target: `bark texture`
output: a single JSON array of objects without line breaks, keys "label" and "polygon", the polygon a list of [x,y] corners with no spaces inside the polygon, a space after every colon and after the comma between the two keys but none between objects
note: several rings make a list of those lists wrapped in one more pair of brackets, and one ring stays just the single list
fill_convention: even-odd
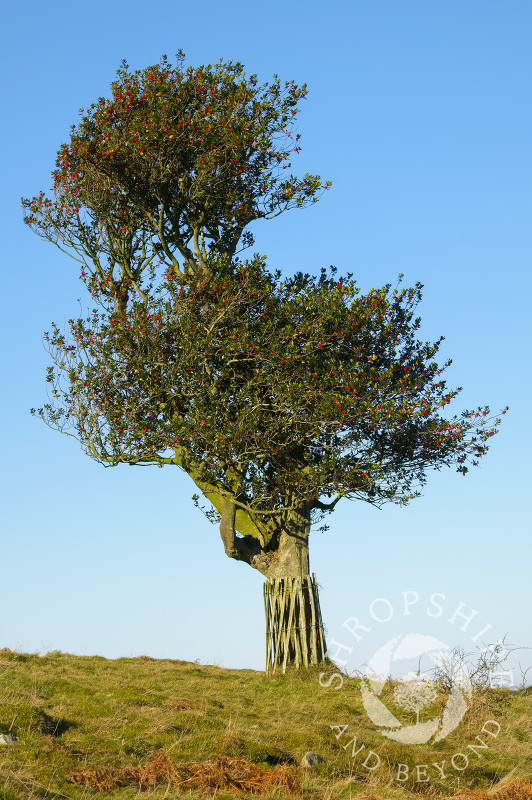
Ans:
[{"label": "bark texture", "polygon": [[220,531],[226,554],[232,558],[243,561],[259,571],[268,579],[264,586],[264,595],[266,618],[266,672],[280,670],[284,673],[289,666],[300,667],[321,664],[326,658],[326,649],[324,631],[319,602],[318,587],[314,576],[310,575],[309,556],[310,504],[304,504],[299,508],[289,512],[267,543],[256,536],[237,533],[237,518],[235,503],[226,498],[219,506],[221,513]]},{"label": "bark texture", "polygon": [[287,513],[286,518],[267,543],[252,535],[242,535],[237,532],[236,523],[236,509],[235,504],[226,499],[221,510],[220,532],[226,554],[230,557],[247,563],[269,579],[290,578],[302,579],[309,574],[309,552],[310,508],[307,504],[296,510]]}]

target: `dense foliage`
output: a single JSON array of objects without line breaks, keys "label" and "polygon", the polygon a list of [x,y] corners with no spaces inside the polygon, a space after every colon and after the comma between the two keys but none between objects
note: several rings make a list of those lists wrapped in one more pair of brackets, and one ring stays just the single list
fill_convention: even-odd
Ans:
[{"label": "dense foliage", "polygon": [[112,99],[102,98],[86,112],[58,154],[53,201],[43,194],[23,202],[29,226],[82,263],[81,274],[98,306],[88,319],[70,320],[70,330],[47,333],[53,364],[48,374],[53,400],[37,412],[53,427],[76,436],[89,455],[104,464],[176,464],[186,471],[220,514],[227,498],[238,509],[237,526],[267,545],[291,510],[330,511],[342,497],[366,500],[378,506],[387,501],[404,503],[417,496],[429,469],[454,464],[462,474],[483,455],[501,420],[491,418],[487,407],[445,419],[441,413],[460,390],[448,390],[435,359],[439,344],[418,341],[419,320],[413,317],[422,289],[385,286],[362,295],[353,280],[323,271],[319,278],[300,273],[289,279],[270,273],[259,255],[242,264],[236,255],[239,246],[251,245],[248,223],[314,201],[327,185],[317,176],[285,177],[291,152],[300,149],[290,130],[297,103],[307,92],[291,83],[258,86],[255,75],[246,79],[242,66],[231,62],[185,69],[181,53],[174,69],[164,57],[160,64],[132,73],[125,62],[112,86]]},{"label": "dense foliage", "polygon": [[248,246],[252,240],[245,228],[255,220],[274,217],[291,207],[304,207],[330,185],[308,174],[301,179],[287,173],[292,153],[300,151],[299,136],[293,130],[298,101],[306,96],[306,88],[274,78],[273,84],[259,85],[255,76],[246,77],[241,64],[231,62],[192,68],[183,66],[184,54],[178,53],[177,67],[171,68],[166,59],[142,71],[130,72],[125,61],[112,86],[112,99],[99,98],[72,128],[71,139],[58,150],[54,180],[54,200],[44,194],[23,201],[26,222],[42,237],[59,245],[82,263],[82,277],[96,296],[120,301],[123,309],[132,290],[146,302],[159,264],[184,283],[210,270],[208,256],[212,251],[233,258],[241,241]]},{"label": "dense foliage", "polygon": [[225,273],[222,268],[188,288],[169,280],[164,299],[148,310],[139,302],[123,315],[95,311],[89,320],[71,320],[67,337],[55,326],[49,340],[55,366],[48,371],[55,402],[39,411],[48,424],[75,434],[88,454],[105,464],[130,463],[177,464],[188,472],[202,489],[208,486],[235,498],[239,507],[255,512],[267,524],[272,515],[310,500],[315,508],[323,508],[325,496],[337,502],[342,496],[367,500],[377,505],[389,500],[404,503],[418,494],[428,469],[453,464],[463,473],[487,451],[486,441],[497,431],[486,407],[446,420],[441,413],[460,390],[449,391],[441,375],[448,363],[440,367],[434,359],[439,346],[417,340],[414,310],[421,297],[421,285],[409,289],[387,286],[362,296],[353,281],[322,272],[320,279],[301,274],[281,282],[279,274],[269,274],[260,258]]}]

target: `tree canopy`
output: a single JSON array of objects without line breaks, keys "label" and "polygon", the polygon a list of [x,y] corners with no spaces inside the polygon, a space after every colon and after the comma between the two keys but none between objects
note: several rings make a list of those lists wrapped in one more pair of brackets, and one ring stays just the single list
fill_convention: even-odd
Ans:
[{"label": "tree canopy", "polygon": [[309,526],[344,498],[364,500],[380,507],[384,502],[406,503],[418,495],[430,469],[453,465],[463,474],[482,457],[499,424],[486,406],[445,419],[443,412],[461,390],[449,390],[442,376],[449,363],[435,362],[441,339],[431,344],[418,339],[420,320],[414,316],[423,288],[386,285],[362,294],[350,275],[338,278],[333,268],[316,277],[300,272],[288,279],[267,269],[264,256],[240,261],[237,248],[252,244],[248,223],[314,202],[327,185],[319,176],[285,177],[291,152],[300,149],[290,130],[298,101],[307,90],[277,79],[261,86],[233,62],[185,69],[181,53],[174,69],[166,62],[132,73],[125,62],[112,86],[112,98],[92,105],[58,153],[53,201],[43,193],[23,202],[29,227],[81,262],[81,275],[97,304],[92,313],[46,335],[53,361],[48,374],[53,399],[37,412],[52,427],[75,436],[89,456],[106,465],[139,464],[176,465],[187,473],[214,508],[207,515],[219,521],[226,552],[269,574],[283,575],[287,560],[273,567],[282,536],[288,531],[301,547],[308,539]]},{"label": "tree canopy", "polygon": [[306,96],[307,89],[275,77],[272,83],[259,85],[255,75],[246,78],[242,64],[229,61],[195,68],[184,66],[184,54],[180,51],[174,68],[164,55],[160,63],[132,73],[125,61],[111,86],[112,98],[101,98],[86,111],[81,109],[82,120],[71,129],[70,142],[60,146],[53,175],[55,196],[51,201],[44,192],[23,202],[26,221],[36,233],[67,251],[83,265],[81,275],[94,295],[119,301],[123,310],[132,291],[147,303],[159,266],[170,271],[182,284],[209,273],[212,266],[211,252],[233,258],[241,245],[248,246],[253,242],[247,227],[257,219],[274,217],[288,209],[313,203],[330,184],[311,174],[300,179],[289,173],[292,154],[300,151],[299,135],[293,131],[298,102]]},{"label": "tree canopy", "polygon": [[122,317],[95,309],[88,319],[71,320],[67,336],[55,325],[48,338],[55,367],[48,369],[54,400],[39,412],[51,426],[75,434],[88,454],[104,464],[176,464],[186,471],[221,513],[226,497],[236,506],[237,526],[268,543],[286,513],[306,502],[315,510],[331,510],[342,497],[365,500],[379,506],[388,501],[404,504],[419,494],[428,470],[454,464],[462,474],[487,451],[486,441],[497,431],[487,407],[445,419],[441,413],[461,390],[449,390],[441,375],[450,362],[440,366],[434,359],[441,341],[426,344],[415,336],[421,322],[413,316],[421,297],[421,284],[409,289],[388,285],[362,296],[352,279],[338,279],[324,270],[319,279],[301,273],[283,281],[268,272],[258,256],[225,274],[222,266],[188,288],[168,279],[164,299],[148,309],[139,301]]}]

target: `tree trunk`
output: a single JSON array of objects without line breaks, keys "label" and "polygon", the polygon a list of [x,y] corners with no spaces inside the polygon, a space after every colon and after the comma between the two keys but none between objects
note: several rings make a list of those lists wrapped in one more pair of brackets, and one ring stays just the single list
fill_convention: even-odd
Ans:
[{"label": "tree trunk", "polygon": [[266,672],[274,672],[280,669],[285,674],[288,665],[299,669],[301,665],[307,667],[322,663],[326,656],[326,646],[317,585],[315,575],[307,575],[301,578],[274,578],[264,584],[264,594],[266,618]]},{"label": "tree trunk", "polygon": [[236,531],[238,527],[235,504],[226,498],[219,505],[221,516],[220,531],[226,553],[229,557],[244,561],[262,573],[268,579],[264,586],[264,595],[266,618],[266,671],[273,672],[280,669],[284,673],[288,666],[300,667],[321,664],[326,658],[326,649],[324,631],[315,576],[310,575],[308,538],[309,540],[311,504],[307,503],[287,514],[281,530],[265,545],[254,535],[237,535]]},{"label": "tree trunk", "polygon": [[274,672],[280,669],[284,673],[289,665],[298,669],[302,666],[308,667],[323,662],[326,654],[325,637],[319,602],[318,589],[315,577],[310,575],[309,554],[310,508],[304,507],[289,516],[279,537],[276,550],[271,555],[266,574],[268,580],[264,585],[264,595],[266,619],[266,672]]}]

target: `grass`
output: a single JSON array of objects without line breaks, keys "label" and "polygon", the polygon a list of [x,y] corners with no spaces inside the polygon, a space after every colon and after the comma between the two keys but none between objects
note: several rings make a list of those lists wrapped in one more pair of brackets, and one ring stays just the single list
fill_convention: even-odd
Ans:
[{"label": "grass", "polygon": [[[342,689],[320,687],[318,673],[306,672],[271,678],[252,670],[231,670],[174,660],[155,660],[145,656],[110,660],[100,657],[82,657],[56,652],[41,656],[0,649],[0,732],[19,736],[19,743],[0,746],[0,800],[109,797],[118,800],[135,797],[196,799],[214,795],[220,800],[260,793],[261,798],[302,797],[309,800],[380,797],[400,800],[447,797],[460,790],[462,800],[488,796],[498,800],[524,800],[532,796],[532,688],[513,691],[502,689],[477,692],[461,724],[439,744],[405,745],[384,738],[367,717],[361,700],[358,679],[345,679]],[[311,749],[326,761],[306,771],[299,766],[303,755]],[[380,767],[370,770],[363,763],[370,749],[380,757]],[[488,719],[501,725],[497,737],[480,733]],[[467,769],[453,768],[452,757],[460,753],[469,755]],[[488,747],[476,754],[469,748],[480,734]],[[350,726],[337,739],[332,726]],[[408,780],[397,781],[398,771],[404,777],[408,771]],[[441,708],[442,695],[432,701]],[[456,756],[458,768],[465,763]]]}]

